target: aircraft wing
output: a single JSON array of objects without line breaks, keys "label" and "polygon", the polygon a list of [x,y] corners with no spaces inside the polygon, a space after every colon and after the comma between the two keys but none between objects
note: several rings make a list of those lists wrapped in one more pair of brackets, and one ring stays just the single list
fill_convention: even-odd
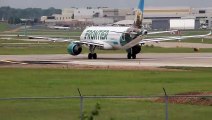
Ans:
[{"label": "aircraft wing", "polygon": [[68,42],[77,41],[75,39],[71,39],[59,38],[53,38],[47,37],[33,36],[28,36],[29,39],[40,39],[46,41],[59,42]]},{"label": "aircraft wing", "polygon": [[177,30],[173,30],[169,31],[164,31],[152,32],[148,32],[148,35],[158,34],[167,33],[175,33],[179,31]]},{"label": "aircraft wing", "polygon": [[96,41],[86,41],[88,40],[84,41],[86,40],[83,40],[79,41],[73,41],[73,43],[83,44],[88,45],[92,45],[102,47],[104,47],[104,43],[99,41],[98,42]]},{"label": "aircraft wing", "polygon": [[202,35],[198,35],[188,36],[181,36],[167,37],[157,38],[143,39],[140,41],[140,44],[143,44],[149,42],[157,42],[168,41],[177,40],[181,40],[191,38],[204,38],[211,35],[212,34],[210,31],[210,33]]},{"label": "aircraft wing", "polygon": [[[178,32],[180,30],[173,30],[169,31],[162,31],[152,32],[148,32],[147,36],[148,35],[158,34],[167,33],[174,33],[174,34]],[[135,35],[139,33],[133,32],[121,32],[113,31],[109,31],[111,32],[118,33],[122,33],[126,34],[126,33],[130,34],[134,34]]]},{"label": "aircraft wing", "polygon": [[92,41],[94,40],[90,41],[85,40],[87,41],[83,40],[79,41],[74,39],[70,39],[56,38],[42,37],[30,36],[27,38],[32,39],[39,39],[48,41],[57,42],[71,42],[79,44],[92,45],[102,47],[104,46],[104,43],[100,43],[100,41],[96,42],[98,41]]}]

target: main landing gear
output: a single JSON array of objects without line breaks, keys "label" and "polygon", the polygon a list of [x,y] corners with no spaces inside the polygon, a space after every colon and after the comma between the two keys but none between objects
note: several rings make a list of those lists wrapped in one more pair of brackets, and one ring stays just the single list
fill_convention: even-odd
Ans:
[{"label": "main landing gear", "polygon": [[139,45],[137,45],[127,50],[128,53],[127,56],[128,59],[136,59],[136,55],[141,52],[141,46]]},{"label": "main landing gear", "polygon": [[127,56],[128,59],[136,59],[136,54],[130,53],[128,53]]},{"label": "main landing gear", "polygon": [[88,59],[97,59],[97,55],[98,54],[94,53],[96,46],[90,45],[89,48],[90,53],[88,55]]}]

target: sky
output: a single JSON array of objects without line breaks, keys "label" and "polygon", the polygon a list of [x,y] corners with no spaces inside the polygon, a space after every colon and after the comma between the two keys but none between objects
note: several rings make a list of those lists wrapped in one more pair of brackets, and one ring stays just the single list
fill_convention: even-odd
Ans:
[{"label": "sky", "polygon": [[[58,8],[63,8],[76,7],[81,8],[89,6],[90,7],[102,7],[121,8],[134,8],[138,6],[138,4],[139,0],[0,0],[0,6],[9,6],[15,8],[26,8],[30,7],[35,8],[47,8],[51,7]],[[182,7],[212,7],[212,0],[145,0],[145,6],[148,7],[173,7],[177,6]]]}]

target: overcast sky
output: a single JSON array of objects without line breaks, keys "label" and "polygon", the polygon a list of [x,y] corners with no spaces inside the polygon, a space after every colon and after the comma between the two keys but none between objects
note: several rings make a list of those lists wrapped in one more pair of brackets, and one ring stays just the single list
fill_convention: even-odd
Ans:
[{"label": "overcast sky", "polygon": [[[89,6],[94,7],[105,6],[103,7],[122,8],[133,8],[137,7],[139,0],[0,0],[0,6],[8,6],[18,8],[26,8],[30,7],[37,8],[47,8],[51,7],[60,8],[79,7],[85,7]],[[212,7],[212,0],[145,0],[145,3],[147,7],[159,7],[164,6],[169,7],[169,6],[173,7],[173,6],[192,7]]]}]

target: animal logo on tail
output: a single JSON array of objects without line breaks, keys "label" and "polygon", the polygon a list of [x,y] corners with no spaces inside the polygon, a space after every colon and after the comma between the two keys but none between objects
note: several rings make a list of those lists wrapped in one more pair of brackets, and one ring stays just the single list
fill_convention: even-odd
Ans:
[{"label": "animal logo on tail", "polygon": [[139,29],[143,28],[142,27],[143,16],[144,10],[144,0],[140,0],[138,8],[135,12],[135,18],[134,27],[135,27]]}]

